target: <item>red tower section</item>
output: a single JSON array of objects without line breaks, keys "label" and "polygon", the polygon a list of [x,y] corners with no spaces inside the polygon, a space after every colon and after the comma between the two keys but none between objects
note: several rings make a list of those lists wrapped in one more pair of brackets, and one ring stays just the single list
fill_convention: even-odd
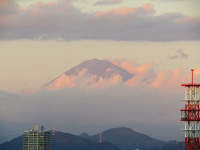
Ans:
[{"label": "red tower section", "polygon": [[55,135],[54,126],[53,127],[53,135]]},{"label": "red tower section", "polygon": [[103,142],[102,141],[101,134],[100,132],[100,136],[99,143]]},{"label": "red tower section", "polygon": [[196,150],[200,148],[199,141],[199,136],[200,130],[199,126],[200,116],[199,101],[200,103],[199,94],[199,90],[200,84],[197,84],[193,83],[193,73],[194,69],[191,69],[192,73],[192,82],[188,84],[182,84],[180,85],[185,87],[185,99],[183,100],[181,100],[185,102],[185,108],[183,109],[181,109],[181,121],[185,121],[185,129],[182,130],[185,131],[185,150]]}]

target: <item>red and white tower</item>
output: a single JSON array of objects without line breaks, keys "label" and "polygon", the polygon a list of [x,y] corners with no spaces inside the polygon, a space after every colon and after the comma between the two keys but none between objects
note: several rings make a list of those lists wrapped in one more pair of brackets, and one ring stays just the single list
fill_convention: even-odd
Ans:
[{"label": "red and white tower", "polygon": [[182,130],[185,132],[185,150],[195,150],[199,149],[199,138],[200,128],[199,126],[200,116],[199,102],[200,103],[199,93],[200,95],[199,90],[200,84],[197,84],[193,83],[193,73],[194,69],[191,69],[192,73],[192,82],[187,84],[182,84],[180,85],[185,87],[185,99],[183,100],[181,100],[185,102],[185,108],[183,109],[181,109],[181,121],[185,121],[185,129]]},{"label": "red and white tower", "polygon": [[100,136],[99,143],[103,142],[102,141],[101,134],[100,132]]},{"label": "red and white tower", "polygon": [[54,126],[53,127],[53,135],[55,135]]}]

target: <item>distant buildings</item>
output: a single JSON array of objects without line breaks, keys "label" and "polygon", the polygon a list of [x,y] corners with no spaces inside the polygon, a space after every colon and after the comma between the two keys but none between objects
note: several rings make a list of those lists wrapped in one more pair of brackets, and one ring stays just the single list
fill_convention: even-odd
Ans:
[{"label": "distant buildings", "polygon": [[44,127],[42,126],[33,126],[31,131],[24,131],[23,142],[23,150],[51,150],[51,136],[49,131],[44,131]]}]

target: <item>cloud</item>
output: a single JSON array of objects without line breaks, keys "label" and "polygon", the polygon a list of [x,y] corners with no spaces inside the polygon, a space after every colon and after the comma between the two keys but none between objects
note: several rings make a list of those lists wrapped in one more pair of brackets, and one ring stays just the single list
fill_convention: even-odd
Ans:
[{"label": "cloud", "polygon": [[133,14],[137,11],[133,8],[127,7],[122,7],[122,8],[107,10],[109,11],[104,11],[95,13],[95,16],[99,17],[97,16],[103,16],[111,14],[122,15]]},{"label": "cloud", "polygon": [[96,2],[95,5],[109,5],[122,3],[122,0],[103,0]]},{"label": "cloud", "polygon": [[[66,87],[69,88],[77,87],[79,88],[84,87],[88,89],[94,88],[97,89],[104,89],[109,87],[113,85],[116,85],[122,82],[122,77],[119,75],[115,75],[110,78],[103,78],[102,76],[98,77],[97,75],[92,75],[87,73],[87,69],[85,69],[81,71],[76,75],[72,76],[70,76],[63,74],[59,77],[56,79],[52,81],[48,84],[47,84],[42,87],[50,91],[53,90],[59,90]],[[41,89],[38,89],[35,91],[39,90]]]},{"label": "cloud", "polygon": [[183,50],[182,49],[178,49],[177,52],[179,54],[171,56],[169,59],[171,59],[171,60],[180,58],[181,59],[187,59],[188,58],[188,54],[183,52]]},{"label": "cloud", "polygon": [[112,40],[135,41],[169,41],[192,40],[200,40],[199,22],[199,17],[188,17],[181,14],[175,13],[164,14],[159,16],[154,16],[155,11],[152,4],[145,4],[139,7],[123,7],[115,9],[108,9],[110,10],[96,12],[92,14],[80,12],[70,1],[51,2],[51,3],[38,2],[26,8],[21,8],[13,1],[9,0],[8,2],[1,0],[2,2],[1,6],[4,13],[1,13],[0,22],[0,39],[3,40],[24,39],[39,40],[47,40],[51,39],[58,40],[78,40],[82,39],[103,40]]},{"label": "cloud", "polygon": [[[151,87],[159,90],[165,93],[175,93],[180,94],[184,92],[182,87],[181,84],[185,84],[193,82],[191,80],[192,73],[190,72],[186,74],[184,70],[180,69],[177,69],[179,68],[168,71],[161,71],[157,72],[156,76],[152,82],[151,85]],[[195,73],[194,74],[194,81],[195,83],[199,83],[200,81],[200,74],[198,74],[199,70],[199,68],[197,68]]]},{"label": "cloud", "polygon": [[15,1],[13,0],[0,0],[0,16],[6,15],[10,15],[16,13],[17,11],[18,13],[19,7]]},{"label": "cloud", "polygon": [[86,70],[82,70],[81,72],[77,72],[79,73],[75,76],[68,76],[64,74],[63,74],[59,77],[53,81],[49,83],[50,84],[44,86],[44,88],[46,88],[48,90],[60,90],[62,88],[66,87],[70,88],[80,86],[82,84],[83,86],[83,83],[77,83],[77,80],[81,80],[86,81],[83,78],[85,74]]},{"label": "cloud", "polygon": [[200,75],[200,67],[194,70],[194,74]]},{"label": "cloud", "polygon": [[185,53],[180,49],[176,51],[179,53],[180,57],[181,58],[185,58],[183,59],[188,58],[188,54]]},{"label": "cloud", "polygon": [[[130,73],[135,75],[131,78],[131,79],[125,82],[126,86],[133,87],[143,88],[152,89],[156,89],[164,93],[175,93],[179,94],[184,92],[182,87],[181,86],[182,83],[189,83],[191,80],[191,72],[187,73],[184,72],[186,71],[178,68],[176,68],[172,70],[155,72],[154,69],[155,66],[151,63],[146,63],[138,65],[136,65],[133,61],[118,59],[113,60],[111,59],[106,59],[108,60],[114,64],[126,70]],[[200,67],[196,68],[194,72],[196,81],[197,83],[200,82],[198,79],[200,79]],[[180,56],[180,58],[186,58],[187,54],[183,52],[181,51],[183,50],[177,50],[177,54],[178,52]]]},{"label": "cloud", "polygon": [[[154,72],[154,64],[151,63],[137,64],[133,61],[120,59],[106,59],[115,65],[127,71],[131,74],[134,75],[130,79],[123,81],[122,79],[123,77],[118,74],[113,75],[108,77],[99,76],[95,74],[89,74],[87,70],[88,69],[85,69],[72,76],[72,75],[68,76],[64,74],[42,87],[45,89],[49,91],[60,90],[66,88],[84,88],[89,90],[93,89],[100,90],[104,90],[109,88],[118,86],[145,89],[153,89],[166,94],[169,93],[177,93],[179,94],[184,92],[183,88],[181,86],[182,83],[186,83],[190,82],[191,78],[191,73],[185,73],[185,71],[181,69],[177,68],[171,70]],[[200,78],[199,68],[197,68],[194,73],[195,75],[195,79],[196,79]],[[109,67],[106,71],[108,72],[110,71]],[[196,80],[198,82],[200,82],[200,81]]]},{"label": "cloud", "polygon": [[178,57],[178,55],[173,55],[175,56],[171,56],[170,59],[177,59]]},{"label": "cloud", "polygon": [[153,5],[151,4],[145,4],[140,7],[136,8],[127,7],[123,7],[115,9],[111,9],[107,11],[103,11],[97,12],[93,15],[96,16],[108,16],[108,17],[110,16],[117,15],[118,17],[123,15],[123,17],[126,17],[128,15],[132,15],[130,16],[135,15],[137,16],[142,15],[152,15],[153,11]]},{"label": "cloud", "polygon": [[148,85],[151,81],[154,75],[153,68],[153,64],[151,63],[145,63],[140,65],[136,65],[133,61],[125,60],[115,59],[117,60],[108,59],[107,60],[116,65],[128,71],[129,73],[134,75],[131,79],[125,82],[126,85],[131,87],[142,86],[148,86]]}]

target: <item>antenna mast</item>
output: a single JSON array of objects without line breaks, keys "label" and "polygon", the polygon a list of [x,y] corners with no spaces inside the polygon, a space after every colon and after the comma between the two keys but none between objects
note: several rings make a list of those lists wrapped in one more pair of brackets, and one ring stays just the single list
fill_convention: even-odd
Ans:
[{"label": "antenna mast", "polygon": [[181,121],[184,121],[185,123],[185,129],[182,130],[185,132],[185,150],[195,150],[199,149],[200,144],[199,142],[200,124],[199,125],[200,119],[200,106],[199,108],[200,99],[199,94],[200,94],[199,90],[200,84],[197,84],[193,83],[193,73],[194,69],[191,69],[192,73],[192,82],[188,84],[182,84],[180,85],[185,87],[185,99],[183,100],[181,100],[185,102],[185,108],[183,109],[181,109]]},{"label": "antenna mast", "polygon": [[101,134],[100,132],[100,136],[99,143],[103,142],[102,141]]},{"label": "antenna mast", "polygon": [[54,126],[53,127],[53,135],[55,135]]}]

